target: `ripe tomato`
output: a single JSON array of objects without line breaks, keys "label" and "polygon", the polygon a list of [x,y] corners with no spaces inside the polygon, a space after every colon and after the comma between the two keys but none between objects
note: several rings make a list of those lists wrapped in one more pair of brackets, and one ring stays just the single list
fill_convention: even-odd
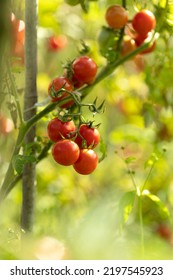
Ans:
[{"label": "ripe tomato", "polygon": [[56,52],[65,48],[67,44],[67,40],[66,36],[62,35],[58,35],[60,36],[52,36],[48,38],[47,45],[48,51],[52,52]]},{"label": "ripe tomato", "polygon": [[22,20],[16,19],[15,15],[12,12],[11,17],[11,34],[12,32],[11,41],[11,48],[12,56],[21,58],[21,61],[20,61],[23,65],[24,61],[24,48],[25,30],[25,22]]},{"label": "ripe tomato", "polygon": [[146,36],[149,32],[155,28],[156,24],[156,20],[154,14],[150,11],[146,10],[142,10],[136,14],[132,20],[132,25],[135,31],[142,36]]},{"label": "ripe tomato", "polygon": [[[69,96],[68,92],[64,92],[60,93],[60,96],[56,97],[55,98],[54,93],[58,92],[61,88],[63,88],[70,92],[72,92],[74,88],[73,85],[69,79],[65,77],[55,77],[51,82],[48,87],[48,93],[51,98],[52,102],[60,101],[61,100]],[[62,108],[68,108],[74,104],[74,102],[75,101],[71,100],[60,106]]]},{"label": "ripe tomato", "polygon": [[[144,42],[147,37],[148,36],[143,36],[137,35],[135,39],[135,43],[137,47],[141,46]],[[156,45],[156,41],[153,41],[150,46],[146,49],[140,52],[142,54],[146,54],[151,52],[155,49]]]},{"label": "ripe tomato", "polygon": [[121,52],[122,56],[125,56],[129,54],[136,49],[136,47],[135,40],[130,37],[131,36],[126,36],[123,41],[122,43],[122,47]]},{"label": "ripe tomato", "polygon": [[109,26],[110,27],[115,29],[119,29],[123,28],[126,24],[128,20],[128,14],[127,12],[122,6],[118,5],[113,5],[109,7],[108,8],[106,11],[105,18]]},{"label": "ripe tomato", "polygon": [[84,84],[91,84],[94,80],[96,76],[97,70],[97,66],[94,60],[87,56],[82,56],[76,59],[75,59],[72,65],[73,75],[72,79],[74,83],[74,85],[79,83],[80,85],[80,86]]},{"label": "ripe tomato", "polygon": [[82,148],[95,148],[98,144],[100,140],[100,134],[97,128],[93,128],[85,124],[82,124],[79,129],[79,134],[76,138],[75,141],[81,149]]},{"label": "ripe tomato", "polygon": [[66,166],[72,165],[73,164],[78,160],[80,152],[78,145],[73,141],[66,139],[64,140],[60,140],[53,145],[52,151],[52,155],[55,161],[60,164]]},{"label": "ripe tomato", "polygon": [[172,234],[171,230],[168,226],[164,224],[160,224],[157,229],[158,236],[159,235],[164,239],[168,240],[168,242],[171,238]]},{"label": "ripe tomato", "polygon": [[5,135],[9,133],[13,130],[14,126],[12,120],[8,118],[7,118],[1,114],[0,115],[0,134],[1,134]]},{"label": "ripe tomato", "polygon": [[73,165],[73,167],[77,173],[84,175],[87,175],[92,173],[96,168],[98,164],[98,157],[96,153],[91,149],[82,149],[81,151],[80,149],[80,154],[78,159]]},{"label": "ripe tomato", "polygon": [[72,138],[74,135],[76,128],[74,122],[72,120],[67,122],[63,122],[59,119],[57,117],[53,119],[48,123],[47,130],[49,138],[54,142],[55,142],[64,138]]}]

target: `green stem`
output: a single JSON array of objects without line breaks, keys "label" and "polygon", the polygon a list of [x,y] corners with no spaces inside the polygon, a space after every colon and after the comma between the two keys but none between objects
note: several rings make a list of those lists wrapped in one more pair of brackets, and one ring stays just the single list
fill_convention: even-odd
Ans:
[{"label": "green stem", "polygon": [[146,42],[136,49],[127,55],[112,63],[108,63],[99,73],[96,78],[93,84],[87,86],[82,89],[81,90],[82,95],[82,99],[86,96],[87,96],[89,92],[93,89],[93,87],[99,83],[113,73],[117,67],[118,67],[138,54],[144,50],[148,48],[153,41],[154,37],[154,34],[150,41]]},{"label": "green stem", "polygon": [[20,121],[21,125],[23,122],[23,118],[20,104],[17,91],[16,88],[14,77],[11,71],[9,62],[8,59],[6,63],[7,65],[7,70],[11,86],[12,90],[12,92],[15,98],[16,106],[18,113],[18,114]]},{"label": "green stem", "polygon": [[140,225],[140,229],[141,245],[141,256],[143,259],[144,253],[144,228],[143,219],[142,204],[142,197],[141,192],[139,196],[138,195],[139,201],[139,215]]}]

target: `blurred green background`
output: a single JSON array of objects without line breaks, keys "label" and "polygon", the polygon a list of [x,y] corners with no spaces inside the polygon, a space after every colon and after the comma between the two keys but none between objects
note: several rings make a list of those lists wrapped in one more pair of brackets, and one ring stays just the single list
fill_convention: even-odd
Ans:
[{"label": "blurred green background", "polygon": [[[172,34],[173,28],[171,4],[169,12],[164,19],[165,23],[161,29],[154,52],[131,60],[118,67],[113,74],[95,86],[85,101],[92,102],[97,96],[100,103],[105,99],[105,113],[95,116],[95,123],[101,123],[99,130],[102,138],[107,148],[107,156],[98,166],[93,174],[86,176],[79,175],[70,167],[63,167],[56,164],[50,155],[39,163],[37,167],[37,187],[35,217],[33,234],[29,237],[20,231],[21,193],[20,182],[12,191],[1,207],[0,212],[0,259],[27,259],[34,258],[43,259],[47,258],[94,259],[173,259],[173,229],[172,220],[173,198],[173,142],[173,86],[172,81],[173,59],[173,39]],[[115,2],[121,5],[121,1],[111,1],[105,0],[89,1],[89,11],[85,14],[80,5],[72,6],[61,0],[40,0],[38,7],[38,100],[39,104],[38,111],[44,107],[40,104],[46,100],[48,85],[52,78],[63,74],[63,64],[79,55],[82,39],[90,46],[90,56],[98,63],[99,70],[107,61],[101,56],[97,39],[102,26],[106,25],[104,17],[106,7]],[[139,217],[137,208],[133,207],[132,211],[125,225],[123,223],[124,208],[121,199],[125,193],[134,190],[134,185],[128,172],[128,168],[133,171],[137,185],[143,185],[149,173],[153,158],[153,153],[158,159],[145,186],[151,193],[160,198],[159,202],[146,196],[143,200],[144,234],[144,254],[141,254]],[[9,162],[17,133],[17,129],[13,129],[8,133],[0,133],[0,171],[2,180]],[[158,15],[166,1],[126,1],[130,19],[134,15],[137,7],[149,8]],[[47,40],[52,35],[65,37],[66,45],[56,52],[50,52],[47,47]],[[18,68],[14,73],[22,104],[24,81],[24,68]],[[53,116],[53,112],[38,123],[37,128],[37,135],[44,138],[47,134],[47,124]],[[19,19],[24,19],[24,4],[17,0],[12,2],[11,10]],[[10,119],[9,111],[5,108],[1,108],[4,115]],[[127,165],[125,161],[128,156],[135,159]],[[86,110],[85,115],[86,119],[93,116]],[[98,146],[97,151],[101,158],[101,152]],[[21,238],[24,234],[24,241],[21,246]],[[162,232],[168,230],[169,237]],[[165,228],[161,231],[157,230],[161,227]]]}]

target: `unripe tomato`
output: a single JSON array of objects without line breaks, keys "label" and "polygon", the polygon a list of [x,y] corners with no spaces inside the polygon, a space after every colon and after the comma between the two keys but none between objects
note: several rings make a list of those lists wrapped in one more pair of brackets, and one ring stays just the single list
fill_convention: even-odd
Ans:
[{"label": "unripe tomato", "polygon": [[66,138],[72,138],[74,135],[76,128],[74,123],[71,119],[71,121],[64,122],[62,121],[56,117],[56,118],[53,119],[48,123],[47,130],[49,138],[54,142],[55,142],[62,139],[63,137]]},{"label": "unripe tomato", "polygon": [[98,157],[96,153],[91,149],[82,149],[81,151],[80,149],[80,154],[78,159],[73,165],[73,167],[77,173],[84,175],[87,175],[92,173],[96,168],[98,164]]},{"label": "unripe tomato", "polygon": [[[51,82],[48,87],[48,93],[51,98],[52,102],[60,101],[61,100],[69,96],[68,92],[61,92],[59,97],[54,97],[54,91],[55,93],[62,89],[62,88],[70,92],[72,92],[74,88],[72,83],[68,78],[64,77],[55,77]],[[60,106],[62,108],[68,108],[74,104],[74,102],[75,101],[71,100]]]},{"label": "unripe tomato", "polygon": [[156,24],[156,20],[154,14],[150,11],[146,10],[142,10],[136,14],[132,20],[132,25],[135,31],[142,36],[145,36],[151,31],[155,28]]},{"label": "unripe tomato", "polygon": [[73,164],[78,160],[80,152],[78,145],[73,141],[66,139],[64,140],[60,140],[56,142],[53,146],[52,151],[52,155],[55,161],[60,164],[66,166],[72,165]]},{"label": "unripe tomato", "polygon": [[97,72],[97,65],[94,60],[87,56],[82,56],[76,59],[75,59],[72,65],[73,75],[72,79],[75,85],[75,82],[81,84],[91,84],[95,79]]},{"label": "unripe tomato", "polygon": [[108,8],[106,11],[105,17],[107,24],[108,22],[109,27],[116,29],[120,29],[123,28],[126,24],[128,20],[128,14],[127,12],[122,6],[118,5],[113,5],[109,7]]},{"label": "unripe tomato", "polygon": [[85,124],[82,124],[79,129],[79,134],[76,138],[75,141],[81,149],[82,148],[95,148],[98,144],[100,140],[100,134],[97,128],[93,128]]}]

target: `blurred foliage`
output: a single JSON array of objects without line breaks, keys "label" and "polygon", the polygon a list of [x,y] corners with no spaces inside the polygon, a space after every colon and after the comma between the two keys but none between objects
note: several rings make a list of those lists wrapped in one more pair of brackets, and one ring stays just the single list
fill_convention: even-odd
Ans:
[{"label": "blurred foliage", "polygon": [[[139,55],[120,66],[107,78],[95,86],[85,100],[91,102],[97,97],[100,103],[106,99],[106,109],[104,113],[96,116],[95,121],[101,124],[99,129],[103,140],[107,148],[107,156],[99,165],[95,172],[87,177],[74,173],[73,167],[63,167],[56,164],[50,155],[39,163],[37,167],[37,190],[34,233],[32,237],[28,236],[20,230],[21,190],[20,182],[10,194],[1,208],[0,230],[0,259],[14,259],[45,258],[45,253],[37,246],[42,242],[49,248],[54,247],[58,250],[49,249],[50,258],[93,259],[173,259],[173,238],[168,240],[159,235],[157,230],[160,225],[168,227],[173,237],[172,213],[173,207],[173,156],[173,87],[172,83],[173,61],[173,2],[169,1],[167,10],[164,9],[166,1],[126,1],[130,19],[134,15],[137,9],[144,8],[151,9],[156,14],[159,34],[154,52],[143,56]],[[105,8],[116,1],[109,0],[87,1],[65,0],[40,0],[38,8],[38,75],[37,79],[39,96],[38,111],[42,109],[47,100],[47,91],[48,85],[52,78],[63,74],[63,66],[68,60],[72,60],[78,55],[82,39],[89,45],[92,58],[97,62],[99,69],[106,64],[106,60],[100,52],[98,40],[101,28],[106,28],[104,16]],[[143,185],[146,180],[143,204],[145,255],[141,256],[140,243],[139,217],[136,202],[134,198],[134,186],[128,169],[132,170],[137,185]],[[1,182],[5,173],[12,151],[17,133],[14,129],[6,134],[0,134],[0,162]],[[51,35],[61,35],[66,36],[68,44],[64,48],[56,52],[48,52],[47,41]],[[23,99],[24,69],[16,67],[13,71],[21,105]],[[47,124],[54,114],[53,111],[37,124],[37,135],[46,139],[47,135]],[[11,4],[11,10],[20,18],[24,18],[24,6],[21,1],[13,0]],[[153,162],[153,152],[158,158],[151,173],[147,178]],[[1,110],[6,117],[11,118],[8,108],[4,106]],[[24,235],[24,251],[21,247],[21,239]],[[90,118],[90,113],[86,112],[85,118]],[[97,151],[102,156],[98,146]],[[8,94],[5,102],[10,98]]]}]

